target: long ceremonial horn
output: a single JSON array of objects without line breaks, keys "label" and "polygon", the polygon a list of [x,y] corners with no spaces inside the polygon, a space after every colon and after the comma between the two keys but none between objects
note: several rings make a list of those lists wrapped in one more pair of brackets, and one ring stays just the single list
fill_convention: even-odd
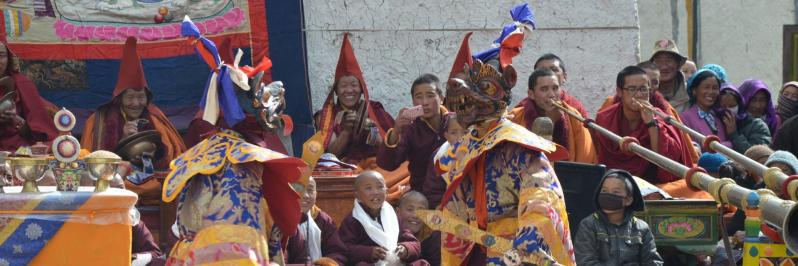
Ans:
[{"label": "long ceremonial horn", "polygon": [[702,149],[713,153],[717,151],[739,163],[747,169],[757,175],[762,176],[768,189],[781,193],[783,198],[794,201],[798,200],[798,181],[798,175],[788,176],[782,172],[779,168],[773,167],[768,167],[737,152],[732,149],[721,144],[718,137],[714,135],[706,136],[688,127],[677,120],[652,106],[647,102],[636,100],[645,108],[653,112],[664,119],[667,123],[672,125],[687,133],[693,138],[701,142]]},{"label": "long ceremonial horn", "polygon": [[693,189],[698,189],[706,191],[712,195],[718,203],[728,203],[744,210],[759,209],[762,215],[762,220],[776,229],[784,241],[787,248],[794,253],[798,253],[798,218],[798,206],[796,202],[779,198],[771,191],[766,189],[750,190],[738,185],[730,178],[717,179],[705,173],[703,169],[699,167],[690,168],[654,152],[640,145],[634,137],[622,137],[598,125],[592,120],[583,118],[580,114],[575,113],[567,109],[560,102],[553,102],[554,105],[565,113],[575,118],[597,132],[618,143],[622,150],[631,152],[675,175],[681,176],[686,179],[688,186]]}]

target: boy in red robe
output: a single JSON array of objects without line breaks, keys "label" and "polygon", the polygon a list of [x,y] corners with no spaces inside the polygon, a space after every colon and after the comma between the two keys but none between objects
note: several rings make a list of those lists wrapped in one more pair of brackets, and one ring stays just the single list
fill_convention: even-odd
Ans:
[{"label": "boy in red robe", "polygon": [[350,265],[392,265],[401,261],[410,265],[429,265],[426,261],[420,259],[420,245],[418,241],[408,229],[402,227],[392,207],[386,201],[386,188],[384,178],[377,171],[364,171],[356,177],[354,186],[356,199],[352,213],[343,220],[339,229],[339,235],[341,239],[348,248],[347,255]]},{"label": "boy in red robe", "polygon": [[[37,141],[46,142],[52,141],[58,134],[52,119],[52,114],[57,110],[56,106],[41,97],[34,83],[18,71],[14,56],[5,43],[0,42],[0,97],[16,91],[15,97],[11,98],[7,109],[0,110],[0,151],[6,151],[15,152],[19,147],[34,145]],[[4,103],[0,103],[0,105],[7,105]]]},{"label": "boy in red robe", "polygon": [[[304,264],[311,261],[314,265],[346,265],[347,261],[346,254],[346,248],[339,238],[335,222],[327,213],[315,206],[316,198],[316,183],[313,177],[310,177],[304,192],[301,193],[300,206],[302,214],[301,223],[295,235],[289,238],[285,253],[287,263],[298,264]],[[312,216],[312,220],[307,218]]]},{"label": "boy in red robe", "polygon": [[403,195],[400,200],[399,205],[396,209],[399,219],[403,222],[403,226],[409,229],[418,240],[421,246],[421,258],[433,265],[441,265],[441,256],[440,252],[441,242],[440,231],[434,231],[423,223],[416,213],[416,210],[426,210],[430,209],[430,204],[424,194],[417,191],[411,191]]}]

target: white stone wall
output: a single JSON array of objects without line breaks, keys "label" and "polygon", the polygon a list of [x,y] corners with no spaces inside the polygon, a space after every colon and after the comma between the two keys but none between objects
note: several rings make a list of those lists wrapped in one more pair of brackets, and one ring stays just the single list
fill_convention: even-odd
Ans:
[{"label": "white stone wall", "polygon": [[[791,0],[757,1],[731,0],[727,1],[714,0],[710,1],[701,1],[701,47],[698,60],[702,63],[716,63],[725,67],[728,75],[734,84],[739,85],[744,79],[755,78],[764,80],[772,92],[779,92],[782,83],[783,55],[783,47],[782,38],[784,24],[795,24],[795,3]],[[771,93],[775,100],[776,93]]]},{"label": "white stone wall", "polygon": [[[352,33],[351,40],[373,98],[382,102],[391,114],[396,114],[401,107],[410,105],[409,87],[415,77],[423,73],[433,73],[443,78],[447,77],[461,40],[467,32],[472,31],[471,48],[473,53],[489,48],[492,41],[499,36],[501,25],[510,22],[509,9],[522,1],[498,0],[424,1],[331,0],[304,0],[304,9],[308,56],[308,66],[314,111],[319,109],[331,85],[344,31]],[[544,53],[552,52],[564,59],[569,76],[567,90],[583,101],[592,115],[606,96],[613,94],[615,77],[620,69],[639,60],[639,32],[636,0],[613,1],[608,0],[596,1],[564,0],[560,1],[530,1],[540,28],[527,37],[522,54],[514,59],[514,65],[519,73],[518,83],[513,90],[513,104],[525,97],[527,80],[535,60]]]},{"label": "white stone wall", "polygon": [[688,39],[688,23],[686,5],[686,0],[638,0],[640,22],[641,60],[647,60],[650,58],[655,42],[662,39],[671,39],[675,41],[681,53],[689,58]]},{"label": "white stone wall", "polygon": [[[783,46],[782,34],[784,24],[795,24],[795,0],[756,1],[748,0],[700,0],[700,30],[699,51],[697,61],[699,66],[710,63],[715,63],[724,66],[731,81],[737,85],[747,78],[763,79],[771,89],[774,99],[782,84]],[[654,41],[664,38],[675,38],[680,51],[688,56],[687,12],[684,0],[637,0],[640,7],[640,25],[641,53],[645,59],[650,55]],[[672,13],[678,13],[675,24]]]}]

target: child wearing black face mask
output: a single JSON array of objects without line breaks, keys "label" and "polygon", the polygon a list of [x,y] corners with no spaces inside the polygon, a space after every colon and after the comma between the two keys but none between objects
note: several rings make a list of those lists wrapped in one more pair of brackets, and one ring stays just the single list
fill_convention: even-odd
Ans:
[{"label": "child wearing black face mask", "polygon": [[633,216],[633,211],[642,211],[644,207],[643,199],[639,189],[632,176],[629,172],[621,170],[610,170],[605,175],[595,196],[597,211],[581,221],[574,240],[576,261],[578,265],[663,265],[663,260],[657,252],[652,233],[647,223]]}]

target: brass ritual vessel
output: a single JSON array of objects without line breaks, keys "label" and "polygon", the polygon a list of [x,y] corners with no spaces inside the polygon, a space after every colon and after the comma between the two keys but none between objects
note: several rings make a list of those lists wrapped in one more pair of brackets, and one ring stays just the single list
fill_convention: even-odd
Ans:
[{"label": "brass ritual vessel", "polygon": [[43,178],[48,167],[48,162],[47,158],[39,157],[12,157],[8,159],[10,163],[11,171],[16,178],[24,182],[22,192],[39,192],[36,182],[37,182]]},{"label": "brass ritual vessel", "polygon": [[85,160],[90,177],[96,181],[95,192],[103,192],[109,188],[109,181],[113,179],[117,172],[118,167],[121,162],[121,158],[117,155],[111,152],[102,150],[98,150],[86,156]]}]

